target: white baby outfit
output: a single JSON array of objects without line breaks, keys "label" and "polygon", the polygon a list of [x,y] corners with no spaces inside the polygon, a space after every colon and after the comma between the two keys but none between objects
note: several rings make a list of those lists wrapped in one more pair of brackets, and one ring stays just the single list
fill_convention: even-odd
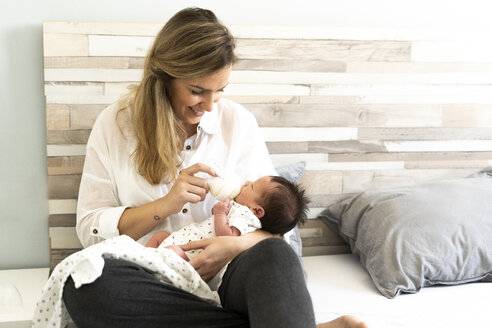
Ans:
[{"label": "white baby outfit", "polygon": [[[158,248],[162,248],[171,245],[182,245],[192,241],[213,237],[217,234],[215,234],[214,216],[212,216],[207,219],[199,223],[193,223],[173,233],[169,236],[160,244]],[[234,201],[230,201],[231,207],[227,217],[229,225],[235,227],[240,231],[241,235],[261,229],[261,222],[253,213],[249,208]],[[222,277],[227,267],[227,264],[215,277],[208,282],[208,284],[212,291],[217,291],[220,285]],[[200,253],[202,250],[194,250],[190,251],[187,251],[186,254],[190,260]]]}]

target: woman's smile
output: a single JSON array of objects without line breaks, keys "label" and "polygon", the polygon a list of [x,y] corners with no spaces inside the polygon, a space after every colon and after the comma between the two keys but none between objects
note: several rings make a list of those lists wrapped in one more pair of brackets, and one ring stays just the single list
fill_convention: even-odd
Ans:
[{"label": "woman's smile", "polygon": [[188,105],[188,109],[190,109],[194,116],[199,117],[203,116],[205,112],[206,111],[202,111],[193,109],[193,107],[189,106]]}]

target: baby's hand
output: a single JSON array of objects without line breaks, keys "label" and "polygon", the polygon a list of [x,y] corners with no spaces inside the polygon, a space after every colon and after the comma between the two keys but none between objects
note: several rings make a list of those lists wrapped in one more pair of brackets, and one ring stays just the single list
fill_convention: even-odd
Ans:
[{"label": "baby's hand", "polygon": [[216,204],[214,206],[212,210],[212,214],[226,214],[226,216],[229,212],[230,211],[231,205],[228,199],[224,199],[226,200],[219,202]]}]

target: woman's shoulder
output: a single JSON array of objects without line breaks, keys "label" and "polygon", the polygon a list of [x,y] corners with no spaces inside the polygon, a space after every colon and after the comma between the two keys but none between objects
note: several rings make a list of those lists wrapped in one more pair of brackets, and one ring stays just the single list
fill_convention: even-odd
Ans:
[{"label": "woman's shoulder", "polygon": [[111,136],[113,138],[119,135],[127,137],[131,135],[132,127],[130,116],[130,112],[128,108],[120,103],[119,101],[108,106],[101,111],[98,115],[96,119],[92,128],[92,134],[95,134],[103,136]]},{"label": "woman's shoulder", "polygon": [[219,114],[223,120],[228,121],[240,122],[243,124],[247,122],[254,122],[256,125],[256,120],[253,114],[250,112],[243,106],[229,99],[223,98],[217,103]]}]

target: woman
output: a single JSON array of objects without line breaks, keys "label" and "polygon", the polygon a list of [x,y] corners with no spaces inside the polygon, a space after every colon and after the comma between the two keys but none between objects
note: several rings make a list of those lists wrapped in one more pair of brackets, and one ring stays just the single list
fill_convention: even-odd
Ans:
[{"label": "woman", "polygon": [[[207,192],[206,177],[217,176],[214,170],[233,171],[246,180],[254,180],[260,176],[276,174],[253,115],[239,105],[220,97],[228,82],[232,65],[236,61],[233,37],[211,11],[190,7],[179,12],[168,21],[157,36],[146,59],[142,82],[119,102],[105,109],[97,119],[88,142],[85,165],[80,188],[77,215],[77,233],[84,247],[124,233],[143,244],[162,230],[171,232],[208,217],[215,201]],[[102,275],[93,283],[76,289],[71,278],[66,283],[63,296],[68,312],[79,327],[315,327],[314,314],[300,264],[295,254],[285,242],[262,230],[239,237],[218,237],[187,244],[183,248],[187,250],[202,248],[203,252],[190,262],[206,282],[230,261],[219,290],[222,308],[217,307],[195,296],[156,280],[151,272],[133,263],[117,259],[106,259]],[[352,317],[341,317],[325,327],[358,327],[361,323]]]}]

